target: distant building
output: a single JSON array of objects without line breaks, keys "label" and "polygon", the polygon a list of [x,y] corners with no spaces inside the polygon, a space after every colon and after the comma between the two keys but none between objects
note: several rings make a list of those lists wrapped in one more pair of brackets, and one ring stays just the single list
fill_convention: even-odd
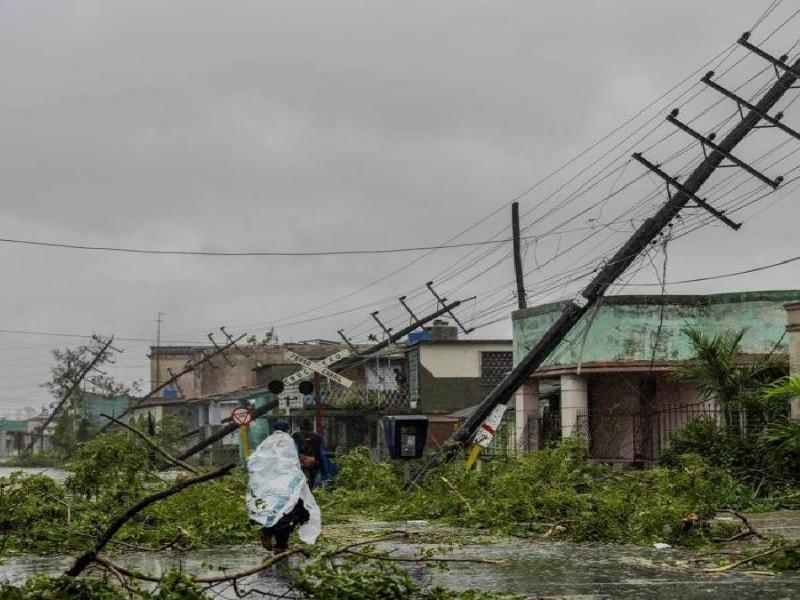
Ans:
[{"label": "distant building", "polygon": [[77,409],[77,417],[88,420],[91,424],[97,427],[101,427],[107,424],[108,420],[102,414],[113,416],[119,415],[129,405],[129,396],[123,395],[112,397],[90,392],[82,392],[80,405]]},{"label": "distant building", "polygon": [[[589,438],[591,455],[598,459],[614,461],[656,461],[672,435],[689,420],[700,415],[718,416],[718,408],[700,399],[694,383],[673,380],[671,373],[693,355],[691,345],[682,330],[691,326],[711,336],[730,330],[747,329],[741,344],[744,356],[770,354],[788,364],[789,339],[800,353],[800,341],[792,337],[800,332],[786,335],[787,311],[791,306],[800,331],[800,290],[700,295],[609,296],[587,314],[518,392],[515,401],[516,445],[533,451],[555,438],[584,433]],[[515,311],[512,316],[515,360],[519,360],[541,337],[562,312],[566,302],[557,302]]]},{"label": "distant building", "polygon": [[457,328],[438,320],[428,331],[428,335],[411,344],[406,350],[407,363],[406,370],[410,407],[416,411],[429,415],[442,415],[477,404],[487,395],[513,366],[512,341],[507,339],[482,340],[478,339],[459,339]]},{"label": "distant building", "polygon": [[[21,454],[33,440],[37,440],[37,445],[41,440],[39,433],[46,417],[42,415],[38,415],[24,419],[8,419],[0,418],[0,458],[8,456],[13,456]],[[49,451],[52,447],[49,437],[45,435],[44,444],[44,449]],[[48,434],[52,427],[48,428]]]}]

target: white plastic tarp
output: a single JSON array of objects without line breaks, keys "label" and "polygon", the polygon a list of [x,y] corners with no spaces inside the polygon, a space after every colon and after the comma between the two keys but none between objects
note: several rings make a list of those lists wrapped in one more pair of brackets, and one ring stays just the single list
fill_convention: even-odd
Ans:
[{"label": "white plastic tarp", "polygon": [[265,527],[271,527],[297,504],[298,499],[302,499],[310,515],[309,521],[298,528],[299,537],[304,543],[313,544],[321,532],[321,516],[319,508],[307,483],[306,478],[300,467],[298,454],[294,440],[289,434],[277,430],[266,438],[249,457],[246,463],[249,480],[246,502],[249,518]]}]

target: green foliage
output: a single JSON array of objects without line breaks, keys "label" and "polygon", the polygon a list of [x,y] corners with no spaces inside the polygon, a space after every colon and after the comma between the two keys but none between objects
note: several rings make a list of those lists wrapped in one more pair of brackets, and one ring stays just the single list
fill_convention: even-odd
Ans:
[{"label": "green foliage", "polygon": [[783,377],[763,387],[761,391],[761,397],[763,402],[773,413],[781,410],[789,399],[800,396],[800,375],[792,375]]},{"label": "green foliage", "polygon": [[75,419],[73,415],[66,411],[62,411],[55,417],[53,430],[50,436],[50,441],[55,452],[62,457],[68,457],[72,452],[75,446],[76,442]]},{"label": "green foliage", "polygon": [[149,455],[146,446],[137,438],[125,433],[112,434],[114,435],[101,436],[79,446],[69,466],[72,472],[66,481],[67,490],[77,495],[96,502],[101,505],[117,506],[139,495],[144,487],[145,483],[154,479],[154,464]]},{"label": "green foliage", "polygon": [[762,387],[780,375],[780,367],[770,355],[743,362],[740,356],[740,344],[747,330],[729,331],[710,338],[697,329],[687,328],[682,331],[689,339],[695,355],[674,373],[674,378],[681,380],[689,380],[697,383],[700,396],[707,400],[713,400],[726,411],[737,408],[749,406],[761,406],[759,400]]},{"label": "green foliage", "polygon": [[420,591],[407,572],[393,563],[384,561],[366,561],[362,558],[347,556],[332,570],[327,555],[320,555],[304,563],[297,571],[293,579],[293,587],[306,597],[318,600],[403,600],[416,597]]},{"label": "green foliage", "polygon": [[694,454],[703,457],[710,463],[732,470],[740,477],[747,475],[747,470],[761,467],[756,450],[756,439],[752,436],[745,436],[733,431],[729,428],[721,425],[712,417],[702,416],[688,422],[685,426],[671,437],[669,447],[662,455],[663,463],[670,466],[678,463],[683,455]]},{"label": "green foliage", "polygon": [[43,475],[26,475],[18,471],[7,478],[0,479],[0,548],[0,552],[14,550],[24,550],[30,552],[48,552],[61,545],[66,534],[68,518],[68,505],[64,488],[58,485],[51,479]]},{"label": "green foliage", "polygon": [[390,464],[370,462],[364,451],[352,453],[339,462],[342,468],[338,488],[319,494],[327,519],[357,514],[379,519],[440,519],[455,525],[515,532],[544,533],[557,525],[565,529],[558,534],[573,540],[624,543],[647,543],[662,541],[685,545],[706,542],[709,533],[703,528],[684,529],[684,517],[692,513],[700,520],[711,518],[719,506],[737,506],[746,493],[727,472],[695,457],[677,457],[671,468],[616,472],[606,467],[592,464],[588,458],[584,439],[567,439],[559,446],[520,458],[487,462],[480,471],[465,472],[462,464],[452,464],[429,472],[420,487],[408,492],[402,491],[402,478]]},{"label": "green foliage", "polygon": [[[15,473],[0,482],[0,552],[66,552],[84,550],[87,544],[120,510],[168,484],[158,471],[162,458],[151,454],[149,447],[128,432],[98,437],[78,446],[70,466],[73,470],[63,486],[44,476]],[[244,505],[245,473],[239,472],[224,479],[189,488],[147,508],[124,525],[114,539],[147,547],[158,547],[174,539],[181,532],[181,546],[201,546],[246,542],[255,539],[255,533],[247,518]]]},{"label": "green foliage", "polygon": [[671,438],[669,449],[664,452],[661,460],[669,466],[681,461],[684,455],[693,454],[701,457],[709,463],[724,468],[740,481],[758,490],[768,500],[769,495],[780,495],[786,491],[787,486],[800,483],[800,422],[787,420],[775,421],[766,425],[761,432],[741,433],[720,424],[708,417],[702,417],[689,422]]},{"label": "green foliage", "polygon": [[120,590],[104,581],[92,579],[79,579],[67,577],[51,577],[40,575],[30,579],[23,585],[18,587],[7,583],[0,583],[0,598],[6,600],[120,600]]},{"label": "green foliage", "polygon": [[224,479],[188,488],[181,493],[147,508],[137,520],[126,525],[121,534],[123,539],[146,545],[156,546],[173,539],[181,529],[183,537],[182,545],[206,546],[245,543],[256,539],[256,530],[249,524],[244,501],[247,480],[244,471],[239,471]]},{"label": "green foliage", "polygon": [[769,423],[761,433],[758,439],[759,456],[775,476],[781,478],[800,483],[800,420],[783,420]]},{"label": "green foliage", "polygon": [[[0,582],[0,597],[4,600],[117,600],[128,596],[127,592],[123,592],[116,582],[108,579],[84,578],[75,578],[63,576],[51,577],[44,575],[36,575],[19,587],[6,582]],[[210,600],[213,596],[205,593],[200,586],[178,571],[172,570],[166,573],[156,588],[150,591],[134,586],[136,596],[142,600]]]}]

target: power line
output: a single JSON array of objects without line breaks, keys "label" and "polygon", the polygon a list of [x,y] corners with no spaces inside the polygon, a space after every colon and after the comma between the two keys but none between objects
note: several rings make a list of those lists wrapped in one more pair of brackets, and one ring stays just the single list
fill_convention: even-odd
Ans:
[{"label": "power line", "polygon": [[[58,242],[51,242],[13,238],[0,238],[0,243],[14,244],[62,249],[150,255],[172,255],[214,257],[303,257],[349,255],[368,255],[401,253],[481,246],[508,243],[513,238],[507,238],[449,244],[394,248],[308,251],[212,251],[190,250],[174,250],[73,244]],[[522,239],[534,239],[531,237]]]},{"label": "power line", "polygon": [[[694,283],[727,278],[748,274],[761,271],[791,263],[800,260],[800,256],[795,256],[781,261],[744,270],[717,275],[706,276],[702,277],[683,280],[666,282],[667,285],[672,285]],[[624,284],[628,287],[651,287],[656,286],[660,287],[662,283],[650,283]]]}]

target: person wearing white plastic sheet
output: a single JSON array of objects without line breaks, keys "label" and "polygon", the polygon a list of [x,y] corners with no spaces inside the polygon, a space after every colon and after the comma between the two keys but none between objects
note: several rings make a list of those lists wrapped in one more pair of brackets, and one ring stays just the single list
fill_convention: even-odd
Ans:
[{"label": "person wearing white plastic sheet", "polygon": [[313,544],[321,531],[321,517],[319,508],[308,485],[306,477],[301,469],[296,443],[288,433],[288,423],[279,422],[273,427],[274,431],[261,443],[246,461],[249,482],[246,498],[249,519],[262,526],[260,534],[262,546],[277,553],[287,550],[289,537],[296,528],[302,542]]}]

